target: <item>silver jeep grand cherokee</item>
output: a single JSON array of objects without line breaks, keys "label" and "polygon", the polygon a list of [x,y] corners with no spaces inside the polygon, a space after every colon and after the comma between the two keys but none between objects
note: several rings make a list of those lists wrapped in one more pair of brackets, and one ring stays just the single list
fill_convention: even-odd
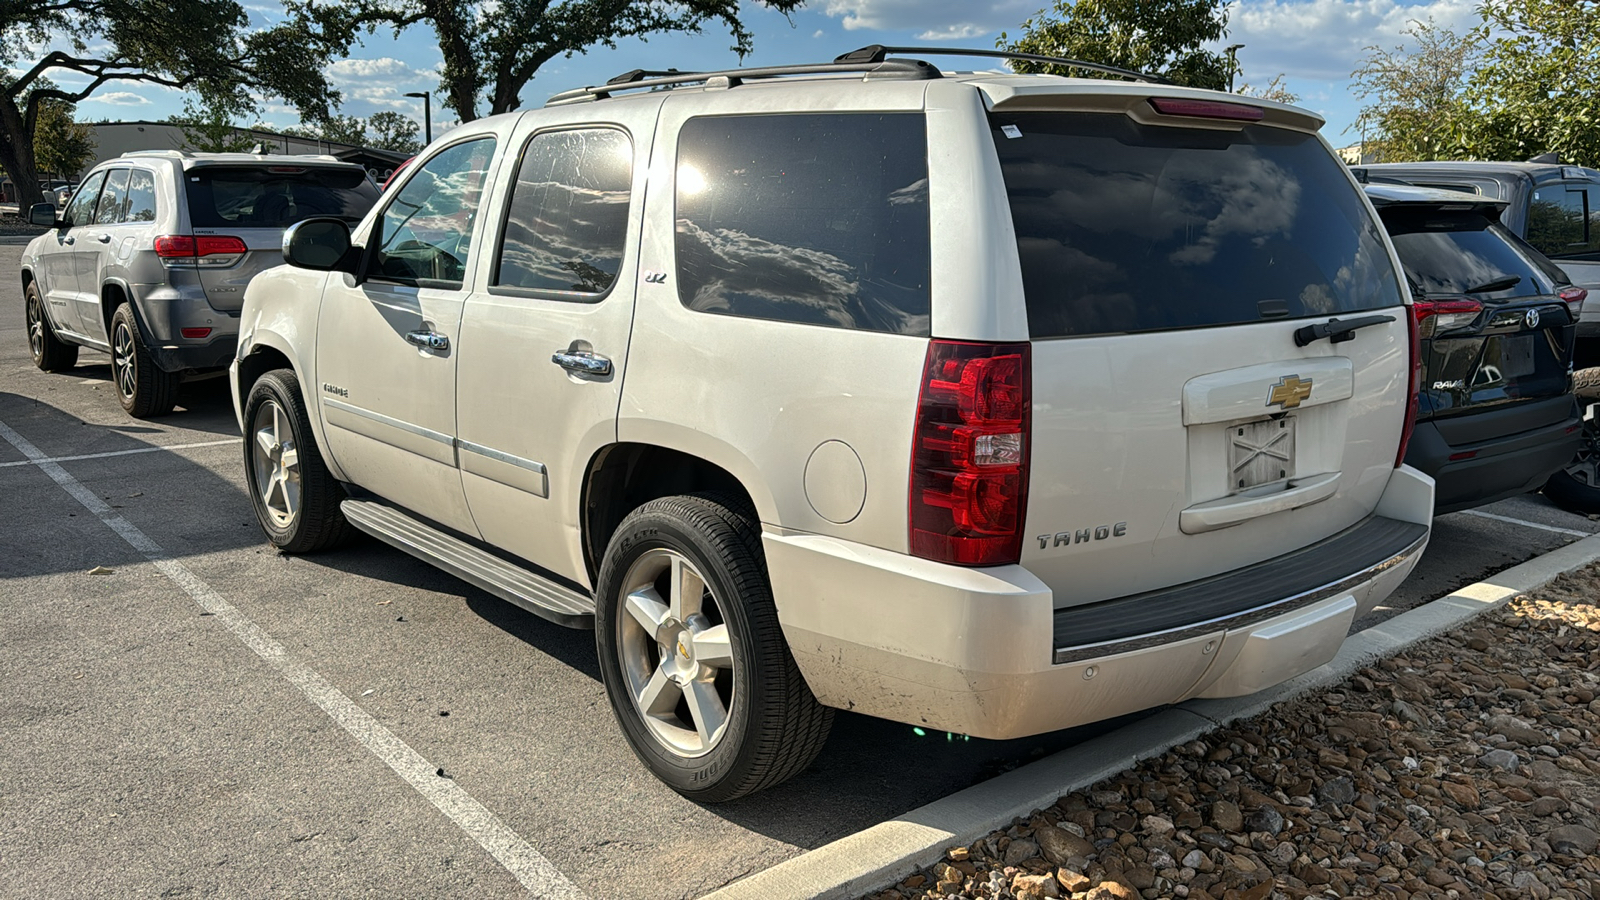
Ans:
[{"label": "silver jeep grand cherokee", "polygon": [[100,164],[85,177],[60,213],[48,202],[30,207],[30,220],[51,230],[28,244],[21,265],[30,348],[35,365],[48,372],[74,367],[81,346],[110,353],[119,400],[127,413],[140,418],[171,412],[183,378],[224,371],[235,352],[238,314],[246,285],[255,274],[281,261],[282,231],[293,222],[315,216],[333,216],[357,223],[379,195],[363,167],[324,156],[278,156],[150,151],[129,153]]},{"label": "silver jeep grand cherokee", "polygon": [[361,225],[311,219],[285,236],[286,261],[249,285],[232,375],[253,505],[270,542],[290,553],[328,549],[359,528],[544,617],[594,631],[601,670],[618,723],[640,759],[673,788],[701,802],[736,798],[799,773],[822,747],[834,708],[990,739],[1026,736],[1190,698],[1250,694],[1328,661],[1357,616],[1386,598],[1416,563],[1429,535],[1434,483],[1403,463],[1417,385],[1416,332],[1397,263],[1372,208],[1304,109],[1159,83],[949,72],[872,47],[830,64],[692,74],[638,74],[554,97],[544,108],[468,122],[422,152]]}]

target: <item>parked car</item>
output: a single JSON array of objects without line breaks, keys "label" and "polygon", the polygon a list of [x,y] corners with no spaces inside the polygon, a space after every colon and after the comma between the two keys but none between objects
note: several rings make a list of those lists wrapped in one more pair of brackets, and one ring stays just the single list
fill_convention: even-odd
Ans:
[{"label": "parked car", "polygon": [[1365,188],[1391,237],[1411,289],[1423,363],[1418,419],[1405,462],[1436,479],[1436,513],[1460,510],[1540,489],[1552,474],[1563,469],[1580,446],[1582,418],[1571,393],[1570,371],[1574,332],[1587,292],[1572,286],[1563,272],[1499,222],[1505,202],[1449,190],[1371,183]]},{"label": "parked car", "polygon": [[[1546,256],[1564,272],[1574,286],[1593,294],[1600,290],[1600,170],[1551,162],[1419,162],[1370,165],[1357,170],[1361,177],[1467,192],[1506,202],[1501,224]],[[1579,451],[1564,470],[1554,474],[1545,488],[1545,495],[1561,506],[1584,514],[1600,513],[1600,425],[1590,407],[1600,400],[1600,301],[1586,303],[1577,327],[1573,362],[1575,391],[1585,410],[1585,425]]]},{"label": "parked car", "polygon": [[1356,617],[1394,590],[1427,545],[1433,480],[1403,464],[1418,373],[1405,288],[1378,221],[1304,109],[1166,84],[981,73],[948,74],[876,47],[821,65],[627,78],[554,96],[544,108],[467,122],[419,154],[361,224],[310,219],[287,232],[284,259],[248,286],[233,381],[250,495],[267,539],[285,552],[322,551],[363,530],[542,617],[595,631],[600,668],[615,715],[635,754],[668,785],[699,801],[729,800],[799,773],[823,746],[834,707],[988,739],[1036,734],[1194,697],[1247,695],[1330,660]]},{"label": "parked car", "polygon": [[35,365],[46,371],[63,371],[76,365],[80,346],[110,353],[119,401],[128,414],[141,418],[171,412],[181,380],[222,373],[234,356],[244,287],[259,271],[280,263],[284,228],[310,216],[333,216],[352,223],[360,220],[379,195],[363,168],[324,156],[275,156],[149,151],[126,154],[97,166],[84,178],[62,211],[45,202],[30,207],[30,221],[51,228],[26,246],[21,263],[30,347]]}]

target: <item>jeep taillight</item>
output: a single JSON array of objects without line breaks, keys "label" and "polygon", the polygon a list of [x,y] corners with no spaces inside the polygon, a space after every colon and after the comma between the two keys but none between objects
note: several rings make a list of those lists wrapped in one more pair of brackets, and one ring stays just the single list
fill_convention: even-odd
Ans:
[{"label": "jeep taillight", "polygon": [[232,236],[198,235],[163,235],[154,239],[153,248],[158,257],[166,264],[208,267],[227,267],[235,264],[249,250],[243,240]]},{"label": "jeep taillight", "polygon": [[931,340],[923,373],[913,439],[909,507],[910,547],[914,556],[965,566],[991,566],[1019,562],[1026,507],[1031,406],[1031,346],[1027,343],[992,344]]},{"label": "jeep taillight", "polygon": [[1428,321],[1427,315],[1432,315],[1424,308],[1436,305],[1419,302],[1414,305],[1411,315],[1406,317],[1408,338],[1407,345],[1409,361],[1408,395],[1404,405],[1405,415],[1401,437],[1395,460],[1395,468],[1402,466],[1412,437],[1419,408],[1419,395],[1422,384],[1423,366],[1420,332],[1422,322]]}]

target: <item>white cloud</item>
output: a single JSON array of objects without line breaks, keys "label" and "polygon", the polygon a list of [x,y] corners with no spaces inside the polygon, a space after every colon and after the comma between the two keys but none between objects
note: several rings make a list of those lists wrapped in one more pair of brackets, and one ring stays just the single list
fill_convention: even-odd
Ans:
[{"label": "white cloud", "polygon": [[96,102],[118,106],[138,106],[152,103],[149,99],[141,95],[130,92],[108,92],[108,93],[92,95],[83,102]]},{"label": "white cloud", "polygon": [[1244,0],[1231,14],[1228,42],[1245,44],[1238,57],[1248,79],[1264,82],[1279,71],[1304,80],[1347,80],[1370,46],[1392,47],[1402,42],[1402,32],[1410,22],[1432,20],[1461,32],[1477,24],[1476,0],[1435,0],[1408,6],[1392,0]]},{"label": "white cloud", "polygon": [[414,68],[401,60],[390,57],[382,57],[371,59],[346,59],[336,61],[328,65],[325,71],[330,80],[339,86],[377,79],[393,84],[396,80],[409,81],[430,75],[427,71]]},{"label": "white cloud", "polygon": [[1022,21],[1050,4],[1045,0],[999,0],[986,4],[973,3],[969,0],[827,0],[822,9],[827,15],[840,18],[846,30],[868,29],[917,31],[919,39],[947,39],[968,38],[1007,29],[1015,30]]}]

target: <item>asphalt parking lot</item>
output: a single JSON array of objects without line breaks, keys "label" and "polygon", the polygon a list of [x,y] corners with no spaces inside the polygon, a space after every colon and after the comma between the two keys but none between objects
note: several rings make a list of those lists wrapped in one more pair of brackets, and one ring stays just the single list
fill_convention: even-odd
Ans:
[{"label": "asphalt parking lot", "polygon": [[[244,492],[235,425],[224,379],[190,384],[175,414],[149,423],[126,418],[115,401],[106,357],[87,351],[70,374],[39,373],[28,358],[17,269],[20,245],[0,245],[0,270],[14,274],[0,290],[0,585],[6,613],[0,635],[0,896],[53,898],[99,896],[502,896],[522,890],[603,898],[688,898],[1072,744],[1099,728],[1002,743],[963,739],[841,713],[825,752],[803,777],[754,798],[713,808],[690,803],[661,785],[636,762],[617,731],[597,675],[591,634],[553,626],[374,541],[315,557],[281,557],[264,544]],[[1381,615],[1416,605],[1600,528],[1530,495],[1439,520],[1427,557]]]}]

